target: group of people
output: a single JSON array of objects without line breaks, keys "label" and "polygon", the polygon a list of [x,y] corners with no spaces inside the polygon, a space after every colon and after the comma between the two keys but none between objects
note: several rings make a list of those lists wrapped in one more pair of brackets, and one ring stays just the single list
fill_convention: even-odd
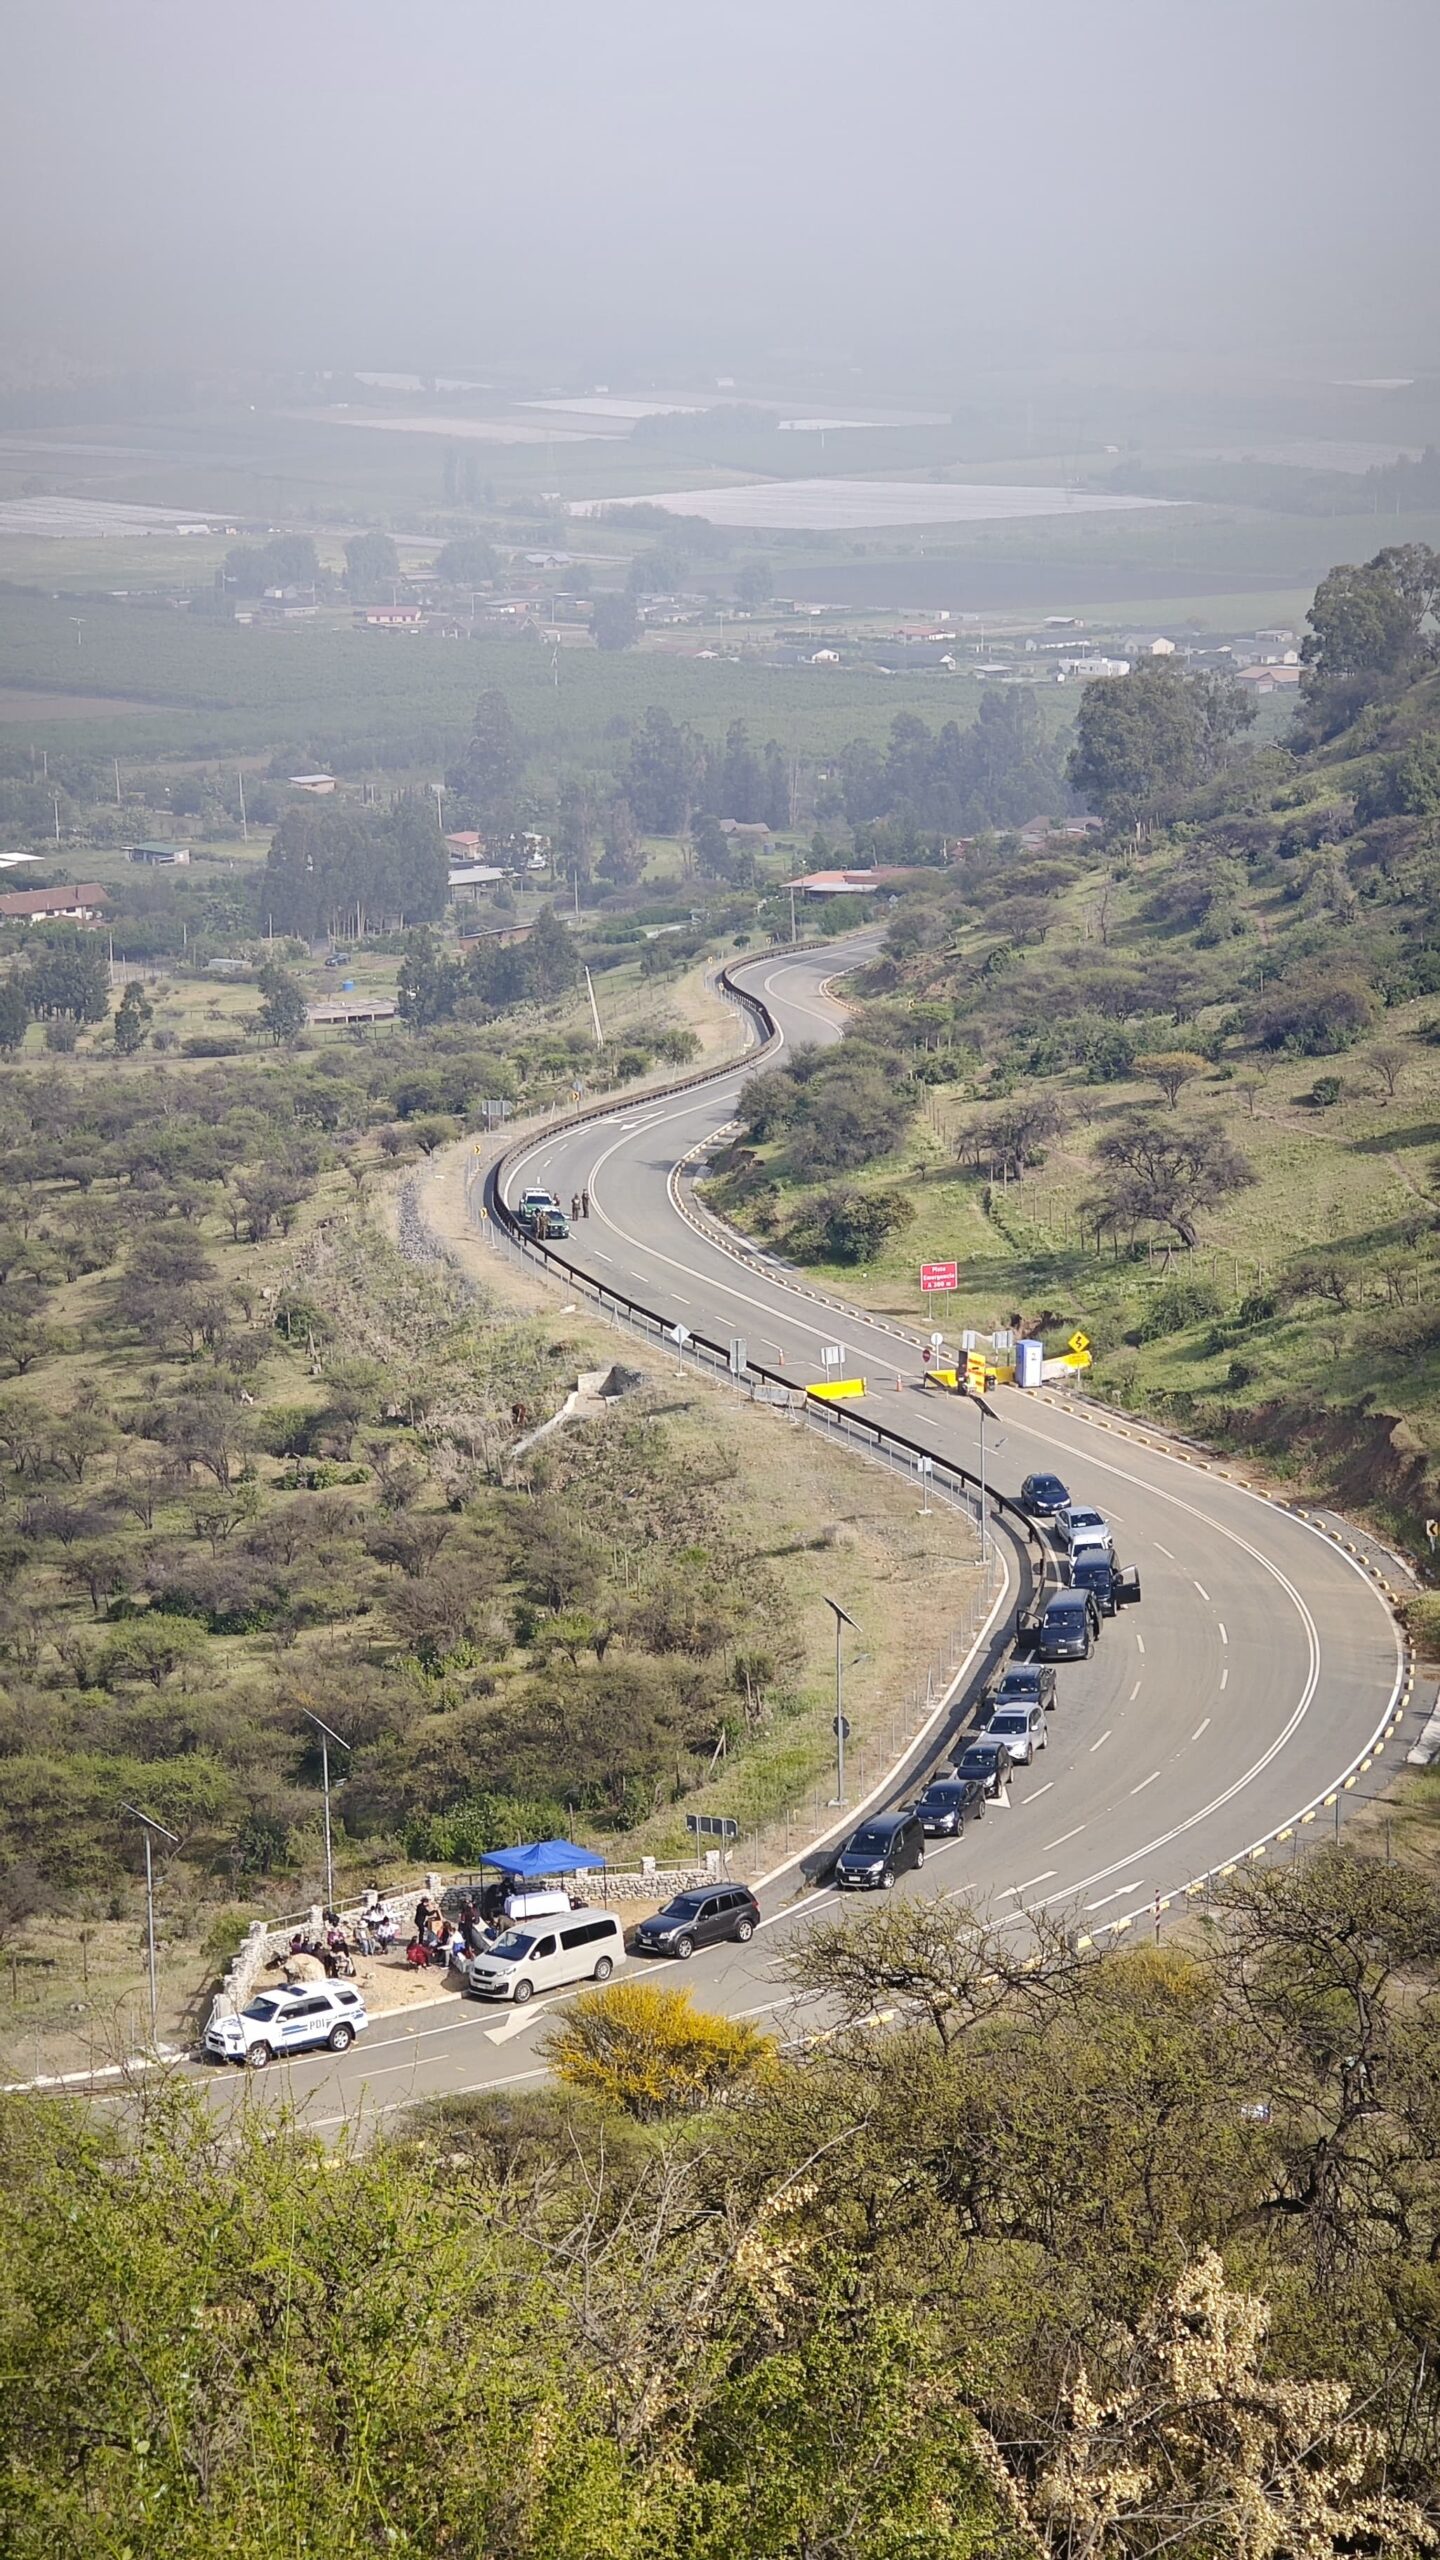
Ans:
[{"label": "group of people", "polygon": [[411,1937],[406,1949],[407,1962],[418,1967],[462,1965],[491,1942],[498,1933],[496,1921],[503,1927],[503,1905],[498,1888],[487,1888],[478,1901],[468,1895],[461,1896],[453,1921],[446,1916],[436,1898],[425,1892],[416,1904]]},{"label": "group of people", "polygon": [[590,1210],[588,1189],[583,1189],[572,1196],[571,1209],[571,1224],[589,1218]]}]

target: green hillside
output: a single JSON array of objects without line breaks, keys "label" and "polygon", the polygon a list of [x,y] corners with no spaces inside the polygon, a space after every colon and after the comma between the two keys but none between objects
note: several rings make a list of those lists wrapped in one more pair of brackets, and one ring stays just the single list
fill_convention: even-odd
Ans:
[{"label": "green hillside", "polygon": [[714,1195],[721,1206],[876,1304],[917,1315],[919,1261],[955,1257],[963,1268],[951,1324],[1024,1320],[1052,1335],[1080,1321],[1096,1346],[1093,1393],[1153,1412],[1371,1507],[1416,1543],[1440,1475],[1440,1365],[1436,1177],[1440,1129],[1440,692],[1433,635],[1435,556],[1414,545],[1322,583],[1302,704],[1287,744],[1251,750],[1226,686],[1162,663],[1086,693],[1073,777],[1104,816],[1104,833],[1025,849],[1014,836],[981,838],[915,874],[891,908],[885,955],[858,983],[864,1000],[841,1052],[818,1074],[758,1079]]}]

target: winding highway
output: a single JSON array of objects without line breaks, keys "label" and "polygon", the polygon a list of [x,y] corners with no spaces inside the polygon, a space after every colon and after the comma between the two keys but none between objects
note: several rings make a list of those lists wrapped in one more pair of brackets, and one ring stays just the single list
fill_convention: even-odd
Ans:
[{"label": "winding highway", "polygon": [[[1362,1564],[1304,1520],[1225,1475],[1061,1399],[1002,1388],[989,1448],[990,1478],[1011,1493],[1031,1470],[1052,1469],[1114,1522],[1121,1559],[1140,1566],[1144,1605],[1108,1621],[1090,1662],[1062,1667],[1047,1748],[957,1844],[931,1843],[923,1872],[904,1879],[901,1892],[982,1897],[1000,1917],[1047,1908],[1100,1941],[1315,1808],[1402,1710],[1406,1685],[1394,1617]],[[843,1342],[846,1372],[871,1381],[867,1408],[936,1455],[978,1467],[978,1419],[970,1402],[920,1388],[922,1332],[818,1302],[799,1277],[711,1232],[687,1205],[678,1171],[731,1119],[748,1062],[677,1095],[637,1099],[522,1144],[505,1162],[506,1197],[543,1184],[565,1202],[586,1188],[592,1209],[562,1251],[574,1269],[717,1342],[744,1335],[752,1358],[801,1382],[818,1376],[821,1345]],[[552,1999],[512,2014],[451,2001],[376,2025],[345,2059],[297,2060],[264,2076],[321,2126],[430,2095],[538,2079],[533,2036]],[[777,1946],[837,1897],[810,1884],[799,1860],[759,1884],[764,1922],[750,1946],[699,1952],[680,1978],[703,2004],[771,2021],[787,2002],[771,1968]],[[738,974],[771,1013],[784,1047],[836,1038],[845,1018],[826,982],[867,954],[864,941],[818,953],[759,959]],[[981,1654],[947,1719],[883,1793],[906,1801],[928,1769],[948,1761],[988,1655]],[[1021,1580],[1022,1548],[998,1529],[1009,1578],[994,1611],[990,1650],[1005,1630]],[[1410,1738],[1408,1712],[1391,1761]]]}]

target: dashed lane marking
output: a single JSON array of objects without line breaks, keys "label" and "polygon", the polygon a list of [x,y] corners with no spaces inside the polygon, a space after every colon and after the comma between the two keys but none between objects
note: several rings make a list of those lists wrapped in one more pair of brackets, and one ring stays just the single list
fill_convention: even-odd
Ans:
[{"label": "dashed lane marking", "polygon": [[1211,1722],[1211,1718],[1206,1716],[1197,1727],[1191,1737],[1192,1740],[1198,1740],[1208,1728]]},{"label": "dashed lane marking", "polygon": [[1130,1697],[1129,1702],[1133,1702],[1138,1695],[1142,1684],[1141,1680],[1137,1679],[1130,1693]]},{"label": "dashed lane marking", "polygon": [[1162,1773],[1158,1770],[1151,1773],[1147,1778],[1131,1788],[1130,1793],[1132,1797],[1144,1791],[1160,1777]]},{"label": "dashed lane marking", "polygon": [[1194,1580],[1193,1586],[1199,1594],[1208,1604],[1210,1600],[1210,1595],[1203,1585],[1198,1580]]},{"label": "dashed lane marking", "polygon": [[1112,1728],[1107,1728],[1105,1732],[1092,1743],[1089,1748],[1092,1753],[1098,1750],[1111,1737]]},{"label": "dashed lane marking", "polygon": [[1065,1834],[1050,1842],[1042,1845],[1047,1851],[1054,1848],[1067,1843],[1080,1835],[1087,1826],[1081,1824]]}]

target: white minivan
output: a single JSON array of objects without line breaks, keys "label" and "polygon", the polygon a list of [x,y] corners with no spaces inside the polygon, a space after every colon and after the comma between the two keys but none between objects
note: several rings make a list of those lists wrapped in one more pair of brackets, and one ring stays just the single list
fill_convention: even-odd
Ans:
[{"label": "white minivan", "polygon": [[467,1987],[473,1996],[527,2002],[533,1994],[583,1981],[605,1982],[627,1958],[622,1925],[614,1913],[585,1907],[568,1911],[565,1918],[530,1920],[522,1926],[514,1926],[470,1962]]}]

